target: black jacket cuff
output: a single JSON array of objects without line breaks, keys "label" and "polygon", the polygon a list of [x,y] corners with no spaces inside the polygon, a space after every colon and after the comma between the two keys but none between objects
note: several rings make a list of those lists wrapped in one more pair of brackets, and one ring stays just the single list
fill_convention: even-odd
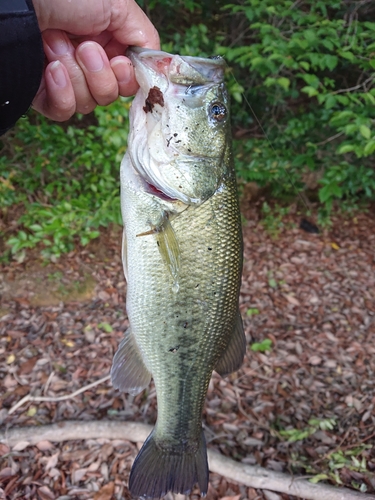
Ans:
[{"label": "black jacket cuff", "polygon": [[0,135],[7,131],[29,108],[38,90],[42,77],[44,62],[44,56],[42,39],[34,9],[31,0],[0,0],[0,124]]}]

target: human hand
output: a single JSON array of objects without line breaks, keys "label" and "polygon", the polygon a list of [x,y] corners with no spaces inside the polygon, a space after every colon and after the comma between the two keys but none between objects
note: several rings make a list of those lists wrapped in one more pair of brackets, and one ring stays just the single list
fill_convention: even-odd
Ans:
[{"label": "human hand", "polygon": [[90,112],[98,105],[106,105],[117,99],[119,95],[126,96],[133,95],[138,87],[131,62],[124,54],[127,47],[133,45],[155,49],[159,49],[159,38],[155,28],[134,0],[32,0],[42,33],[44,49],[48,63],[45,69],[40,87],[32,105],[34,109],[53,120],[60,121],[68,120],[75,112],[86,114]]}]

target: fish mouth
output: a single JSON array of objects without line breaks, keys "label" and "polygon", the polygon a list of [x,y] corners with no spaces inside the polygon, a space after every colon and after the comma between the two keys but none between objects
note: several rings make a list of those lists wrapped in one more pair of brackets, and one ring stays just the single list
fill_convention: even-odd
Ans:
[{"label": "fish mouth", "polygon": [[172,55],[166,52],[133,46],[128,48],[126,54],[130,59],[134,67],[137,81],[142,89],[147,95],[150,88],[157,87],[163,92],[168,88],[168,81],[185,86],[196,86],[222,82],[224,77],[225,63],[224,59],[218,56],[211,59],[189,56]]},{"label": "fish mouth", "polygon": [[165,193],[160,189],[148,181],[145,180],[146,191],[150,194],[168,202],[175,203],[179,201],[181,201],[176,198],[172,198]]}]

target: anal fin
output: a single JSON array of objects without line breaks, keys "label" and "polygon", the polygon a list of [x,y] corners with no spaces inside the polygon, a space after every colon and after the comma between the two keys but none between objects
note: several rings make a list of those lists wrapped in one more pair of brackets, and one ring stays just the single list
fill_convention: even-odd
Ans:
[{"label": "anal fin", "polygon": [[124,339],[122,340],[114,357],[111,370],[111,377],[113,386],[117,389],[135,395],[139,393],[150,384],[151,375],[146,367],[142,358],[142,355],[136,343],[134,336],[129,328],[125,333]]},{"label": "anal fin", "polygon": [[216,365],[215,370],[217,372],[222,376],[227,375],[237,370],[241,367],[246,350],[246,340],[243,328],[242,319],[240,313],[238,312],[234,329],[228,345],[226,349]]}]

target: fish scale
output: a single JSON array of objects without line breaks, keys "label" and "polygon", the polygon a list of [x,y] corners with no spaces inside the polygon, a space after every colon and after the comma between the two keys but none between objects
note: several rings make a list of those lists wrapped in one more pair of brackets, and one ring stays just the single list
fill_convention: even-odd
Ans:
[{"label": "fish scale", "polygon": [[[137,124],[121,168],[122,212],[124,224],[123,262],[128,283],[126,303],[130,326],[115,356],[112,369],[112,379],[115,387],[135,394],[147,386],[152,375],[157,395],[158,416],[155,428],[144,444],[134,463],[130,477],[130,490],[134,496],[161,497],[169,491],[187,494],[197,482],[203,494],[207,493],[208,473],[206,450],[201,421],[204,402],[213,369],[224,375],[239,368],[244,355],[245,341],[238,309],[238,300],[242,267],[242,240],[240,216],[231,150],[229,119],[220,124],[213,113],[223,113],[227,98],[222,82],[221,62],[196,58],[182,58],[164,53],[138,49],[131,56],[141,88],[134,101],[131,124]],[[190,80],[199,71],[205,86],[199,88],[200,94],[190,96],[173,85],[173,78],[181,82],[181,75],[168,74],[166,65],[157,64],[158,60],[167,61],[167,55],[177,69],[182,65],[174,64],[175,58],[183,59],[187,90],[191,87]],[[163,136],[160,125],[167,115],[173,123],[173,109],[177,109],[185,119],[176,133],[182,139],[171,153],[169,135]],[[170,158],[167,164],[162,165],[162,174],[157,175],[159,164],[152,159],[152,147],[157,147],[157,158]],[[199,114],[200,129],[210,137],[210,146],[201,134],[197,144],[197,135],[192,126],[197,120]],[[154,85],[156,77],[155,67],[166,71],[167,83],[162,78]],[[186,159],[186,151],[194,152],[196,160]],[[159,184],[150,190],[151,180]],[[189,106],[194,106],[194,113],[189,113]],[[146,175],[153,168],[152,178]],[[132,151],[132,144],[136,145],[137,151]],[[212,169],[213,157],[217,163]],[[158,134],[152,133],[158,127]]]}]

